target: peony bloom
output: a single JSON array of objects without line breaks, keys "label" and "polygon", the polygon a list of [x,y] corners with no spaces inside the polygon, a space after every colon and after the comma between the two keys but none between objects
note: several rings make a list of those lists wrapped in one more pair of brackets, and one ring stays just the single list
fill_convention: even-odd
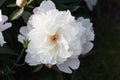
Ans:
[{"label": "peony bloom", "polygon": [[85,19],[82,17],[81,17],[76,20],[75,21],[75,17],[72,16],[69,10],[67,11],[60,11],[56,9],[55,5],[51,0],[47,0],[42,2],[39,7],[35,8],[33,11],[34,14],[29,18],[27,26],[22,27],[20,30],[21,35],[18,35],[18,42],[19,40],[22,44],[24,40],[28,40],[30,41],[26,50],[27,54],[25,60],[25,62],[32,66],[41,65],[39,64],[44,64],[48,67],[50,68],[54,65],[55,65],[59,68],[58,69],[66,73],[72,73],[72,70],[70,69],[76,69],[79,67],[80,63],[79,59],[78,58],[80,54],[84,54],[88,52],[92,49],[93,45],[93,44],[90,42],[94,40],[94,33],[92,28],[92,24],[89,19]]},{"label": "peony bloom", "polygon": [[97,4],[97,0],[84,0],[86,3],[90,11],[92,11],[94,6]]},{"label": "peony bloom", "polygon": [[2,34],[2,30],[3,31],[11,27],[11,23],[5,23],[8,19],[8,17],[4,15],[1,14],[1,9],[0,11],[0,44],[2,47],[4,43],[6,43],[4,40],[4,38]]},{"label": "peony bloom", "polygon": [[16,4],[18,7],[22,7],[26,5],[27,4],[27,0],[16,0]]}]

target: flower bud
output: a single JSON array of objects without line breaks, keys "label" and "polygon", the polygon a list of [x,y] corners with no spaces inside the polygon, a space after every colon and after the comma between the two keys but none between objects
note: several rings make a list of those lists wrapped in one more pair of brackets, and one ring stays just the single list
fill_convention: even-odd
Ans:
[{"label": "flower bud", "polygon": [[28,45],[30,41],[28,40],[24,40],[23,43],[23,47],[26,48],[27,48]]},{"label": "flower bud", "polygon": [[16,4],[18,7],[22,7],[26,5],[27,4],[27,0],[16,0]]}]

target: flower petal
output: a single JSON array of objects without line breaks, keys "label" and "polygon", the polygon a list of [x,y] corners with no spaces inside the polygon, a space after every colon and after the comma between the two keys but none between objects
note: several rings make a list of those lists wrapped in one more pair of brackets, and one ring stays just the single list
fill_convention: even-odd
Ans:
[{"label": "flower petal", "polygon": [[2,15],[2,21],[0,23],[1,24],[5,23],[8,19],[8,17],[4,15]]},{"label": "flower petal", "polygon": [[0,9],[0,23],[2,20],[2,13]]},{"label": "flower petal", "polygon": [[[65,72],[65,73],[72,73],[72,70],[71,69],[76,69],[79,68],[80,62],[79,60],[78,57],[75,57],[75,58],[70,58],[65,62],[63,64],[57,64],[57,67],[59,68],[59,70]],[[70,69],[70,68],[72,68]]]},{"label": "flower petal", "polygon": [[31,54],[26,54],[25,61],[26,62],[30,65],[33,66],[40,64],[42,64],[40,62],[36,61],[37,60],[30,55]]},{"label": "flower petal", "polygon": [[13,25],[10,23],[6,23],[1,25],[0,24],[1,28],[0,26],[0,31],[3,31],[11,27]]},{"label": "flower petal", "polygon": [[57,64],[58,69],[63,72],[68,73],[72,73],[72,70],[67,66],[69,65],[63,64]]},{"label": "flower petal", "polygon": [[26,26],[24,26],[20,28],[20,33],[24,36],[26,36],[28,32],[28,30]]},{"label": "flower petal", "polygon": [[[81,25],[85,28],[86,28],[85,32],[83,36],[85,38],[86,38],[87,41],[93,41],[94,39],[94,31],[92,27],[92,24],[89,19],[84,19],[83,17],[79,17],[77,20],[77,22],[79,22],[83,24]],[[86,36],[85,37],[85,35],[86,35]],[[84,39],[84,41],[85,41],[85,40]]]},{"label": "flower petal", "polygon": [[98,0],[91,0],[91,3],[94,7],[96,5],[97,1]]},{"label": "flower petal", "polygon": [[2,34],[2,32],[0,32],[0,44],[2,47],[4,43],[6,43],[4,40],[4,38]]},{"label": "flower petal", "polygon": [[96,5],[97,1],[98,0],[85,0],[86,3],[90,11],[92,11],[94,6]]},{"label": "flower petal", "polygon": [[22,43],[23,43],[23,42],[25,39],[25,37],[19,34],[18,37],[18,41]]},{"label": "flower petal", "polygon": [[88,42],[83,45],[83,49],[81,54],[85,54],[89,52],[93,47],[93,43],[89,42]]},{"label": "flower petal", "polygon": [[33,13],[42,13],[40,12],[45,13],[50,10],[55,9],[56,9],[55,4],[50,0],[46,0],[48,1],[42,1],[42,4],[41,2],[40,7],[35,8],[33,11]]},{"label": "flower petal", "polygon": [[79,68],[80,62],[78,58],[70,58],[66,61],[66,65],[67,63],[70,68],[75,69]]}]

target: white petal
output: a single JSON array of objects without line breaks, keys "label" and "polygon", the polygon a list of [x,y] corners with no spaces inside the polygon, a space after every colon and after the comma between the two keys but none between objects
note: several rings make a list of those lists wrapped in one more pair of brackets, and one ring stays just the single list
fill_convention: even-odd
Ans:
[{"label": "white petal", "polygon": [[2,13],[0,9],[0,23],[2,20]]},{"label": "white petal", "polygon": [[27,22],[27,27],[28,31],[32,30],[33,28],[31,23],[30,20],[31,17],[30,16],[28,23]]},{"label": "white petal", "polygon": [[[67,61],[64,62],[63,64],[57,64],[57,66],[59,70],[66,73],[72,73],[72,70],[71,69],[74,69],[74,70],[76,69],[79,68],[80,62],[79,60],[78,57],[75,57],[75,58],[69,58]],[[71,68],[71,69],[70,68]]]},{"label": "white petal", "polygon": [[[83,36],[84,36],[84,38],[88,41],[93,41],[94,39],[95,34],[94,36],[94,31],[92,25],[92,24],[89,19],[84,19],[83,17],[79,17],[77,20],[78,24],[79,22],[83,24],[82,25],[85,29],[86,27],[86,29]],[[85,41],[85,40],[84,39],[84,41]]]},{"label": "white petal", "polygon": [[27,35],[28,31],[28,30],[26,26],[24,26],[20,28],[20,33],[25,36]]},{"label": "white petal", "polygon": [[78,58],[69,58],[66,62],[66,63],[70,68],[75,69],[79,68],[80,62]]},{"label": "white petal", "polygon": [[55,35],[56,31],[57,33],[58,27],[55,27],[49,24],[47,28],[46,27],[48,34],[53,35]]},{"label": "white petal", "polygon": [[2,47],[4,43],[6,43],[4,40],[4,38],[2,34],[2,32],[0,32],[0,44]]},{"label": "white petal", "polygon": [[1,20],[0,24],[2,24],[8,20],[8,17],[4,15],[2,15],[2,22]]},{"label": "white petal", "polygon": [[18,41],[22,43],[24,43],[22,42],[26,39],[25,38],[24,36],[19,34],[18,37]]},{"label": "white petal", "polygon": [[93,7],[90,3],[90,0],[88,0],[86,3],[88,8],[89,8],[90,11],[93,11]]},{"label": "white petal", "polygon": [[0,28],[0,31],[3,31],[11,27],[13,25],[10,23],[4,23],[6,24],[2,24]]},{"label": "white petal", "polygon": [[89,30],[86,32],[86,39],[89,41],[93,41],[95,36],[95,34]]},{"label": "white petal", "polygon": [[77,22],[79,22],[86,28],[88,28],[92,27],[92,22],[91,24],[90,19],[86,18],[88,19],[84,19],[83,17],[79,17],[77,20]]},{"label": "white petal", "polygon": [[67,66],[69,65],[63,64],[57,64],[58,69],[63,72],[68,73],[72,73],[72,70]]},{"label": "white petal", "polygon": [[86,3],[90,11],[92,11],[94,6],[97,4],[97,0],[85,0]]},{"label": "white petal", "polygon": [[58,56],[63,58],[67,58],[71,56],[72,54],[72,52],[65,50],[63,45],[59,44],[59,51]]},{"label": "white petal", "polygon": [[25,62],[32,66],[35,66],[42,63],[38,62],[37,62],[35,58],[34,58],[29,54],[27,54],[25,58]]},{"label": "white petal", "polygon": [[92,5],[95,6],[97,2],[97,0],[90,0]]},{"label": "white petal", "polygon": [[81,54],[85,54],[89,52],[93,47],[93,43],[89,42],[88,42],[83,45],[83,49]]},{"label": "white petal", "polygon": [[56,9],[55,4],[50,0],[46,0],[48,1],[42,1],[42,4],[41,2],[40,7],[35,8],[33,11],[35,13],[45,13],[50,10],[55,9]]},{"label": "white petal", "polygon": [[33,13],[37,13],[39,9],[39,7],[37,7],[33,9]]},{"label": "white petal", "polygon": [[81,22],[84,18],[83,17],[79,17],[78,19],[77,17],[77,22]]}]

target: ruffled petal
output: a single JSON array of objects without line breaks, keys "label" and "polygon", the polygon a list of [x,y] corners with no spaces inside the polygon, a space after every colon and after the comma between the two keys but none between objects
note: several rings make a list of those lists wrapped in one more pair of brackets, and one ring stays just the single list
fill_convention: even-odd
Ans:
[{"label": "ruffled petal", "polygon": [[22,43],[23,43],[23,41],[27,39],[27,36],[28,30],[26,26],[24,26],[20,28],[20,34],[18,36],[18,41]]},{"label": "ruffled petal", "polygon": [[[76,69],[79,68],[80,62],[78,58],[70,58],[62,64],[57,64],[57,66],[59,70],[66,73],[72,73],[72,70],[71,69],[74,69],[74,70]],[[72,68],[70,69],[70,68]]]},{"label": "ruffled petal", "polygon": [[3,31],[11,27],[13,25],[10,23],[6,23],[1,25],[0,24],[1,28],[0,26],[0,31]]},{"label": "ruffled petal", "polygon": [[27,63],[32,66],[35,66],[42,63],[39,62],[33,57],[29,54],[26,54],[25,61]]},{"label": "ruffled petal", "polygon": [[26,26],[24,26],[20,28],[20,33],[25,36],[27,35],[28,31],[28,30]]},{"label": "ruffled petal", "polygon": [[66,62],[67,65],[71,68],[75,70],[75,69],[79,68],[80,62],[78,58],[69,58]]},{"label": "ruffled petal", "polygon": [[89,52],[93,47],[93,43],[89,42],[88,42],[83,45],[83,49],[81,54],[85,54]]},{"label": "ruffled petal", "polygon": [[48,1],[42,1],[42,4],[41,2],[40,7],[35,8],[33,11],[33,13],[45,13],[50,10],[55,9],[56,9],[55,4],[50,0],[46,0]]},{"label": "ruffled petal", "polygon": [[72,73],[72,70],[67,66],[69,65],[63,64],[57,64],[58,69],[63,72],[68,73]]},{"label": "ruffled petal", "polygon": [[26,39],[25,38],[24,36],[19,34],[18,37],[18,41],[22,43],[24,43],[22,42]]}]

